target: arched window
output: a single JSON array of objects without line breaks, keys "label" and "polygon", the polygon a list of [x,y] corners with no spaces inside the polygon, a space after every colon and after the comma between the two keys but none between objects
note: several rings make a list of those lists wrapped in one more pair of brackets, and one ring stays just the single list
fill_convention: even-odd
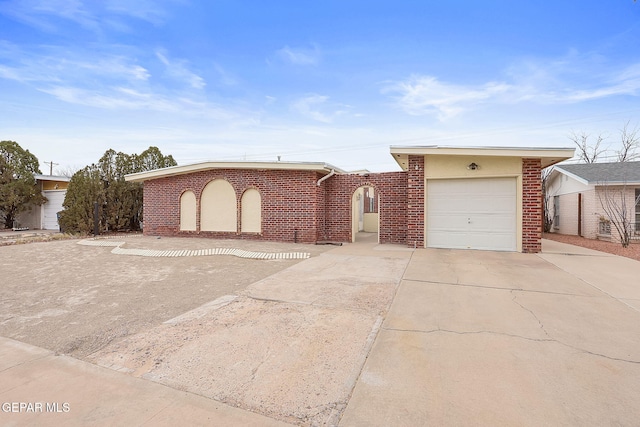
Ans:
[{"label": "arched window", "polygon": [[195,194],[191,191],[185,191],[180,198],[180,231],[196,231],[196,198]]},{"label": "arched window", "polygon": [[249,233],[261,233],[261,196],[259,191],[255,189],[247,189],[243,194],[241,200],[241,231]]},{"label": "arched window", "polygon": [[203,231],[212,231],[237,232],[237,204],[235,191],[230,183],[223,179],[215,179],[207,184],[203,190],[201,197],[201,210],[200,229]]}]

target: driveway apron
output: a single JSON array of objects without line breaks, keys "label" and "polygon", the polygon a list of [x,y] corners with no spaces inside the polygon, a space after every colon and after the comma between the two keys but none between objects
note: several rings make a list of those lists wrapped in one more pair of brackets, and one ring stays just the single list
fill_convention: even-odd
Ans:
[{"label": "driveway apron", "polygon": [[425,249],[414,253],[387,317],[384,322],[341,421],[343,426],[406,425],[636,425],[640,415],[640,308],[640,262],[545,240],[542,254],[531,254]]}]

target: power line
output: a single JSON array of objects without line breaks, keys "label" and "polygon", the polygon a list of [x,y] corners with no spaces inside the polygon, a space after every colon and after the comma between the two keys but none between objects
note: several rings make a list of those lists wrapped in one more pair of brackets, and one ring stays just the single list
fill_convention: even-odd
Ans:
[{"label": "power line", "polygon": [[53,173],[53,168],[54,164],[55,166],[59,165],[58,163],[54,163],[53,161],[49,162],[44,162],[42,163],[49,164],[50,166],[50,171],[49,175],[51,176],[53,175],[52,171]]}]

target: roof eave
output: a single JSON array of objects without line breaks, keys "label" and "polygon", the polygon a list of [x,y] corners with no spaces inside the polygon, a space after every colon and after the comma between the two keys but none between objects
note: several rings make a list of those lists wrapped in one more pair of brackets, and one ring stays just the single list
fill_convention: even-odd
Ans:
[{"label": "roof eave", "polygon": [[329,174],[332,170],[338,173],[346,173],[341,169],[326,163],[279,162],[203,162],[199,163],[165,168],[142,172],[125,175],[125,180],[129,182],[143,182],[149,180],[187,174],[209,170],[220,169],[239,169],[262,170],[291,170],[314,171],[325,174]]},{"label": "roof eave", "polygon": [[440,146],[435,145],[431,146],[391,146],[390,151],[393,157],[403,170],[407,170],[408,164],[408,155],[420,155],[479,156],[516,157],[523,158],[540,158],[542,168],[548,167],[565,160],[572,158],[575,152],[575,148],[549,148],[527,147],[468,147]]},{"label": "roof eave", "polygon": [[573,179],[585,185],[590,185],[591,183],[587,180],[575,174],[564,169],[560,166],[555,166],[554,170],[556,170],[560,173],[572,178]]}]

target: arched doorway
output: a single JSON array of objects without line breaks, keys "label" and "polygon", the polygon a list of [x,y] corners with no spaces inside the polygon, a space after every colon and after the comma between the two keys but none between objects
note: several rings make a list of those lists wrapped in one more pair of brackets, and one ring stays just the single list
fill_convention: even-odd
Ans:
[{"label": "arched doorway", "polygon": [[351,238],[352,242],[361,241],[372,241],[379,242],[379,216],[380,196],[375,188],[370,185],[364,185],[357,188],[352,195],[352,229]]}]

